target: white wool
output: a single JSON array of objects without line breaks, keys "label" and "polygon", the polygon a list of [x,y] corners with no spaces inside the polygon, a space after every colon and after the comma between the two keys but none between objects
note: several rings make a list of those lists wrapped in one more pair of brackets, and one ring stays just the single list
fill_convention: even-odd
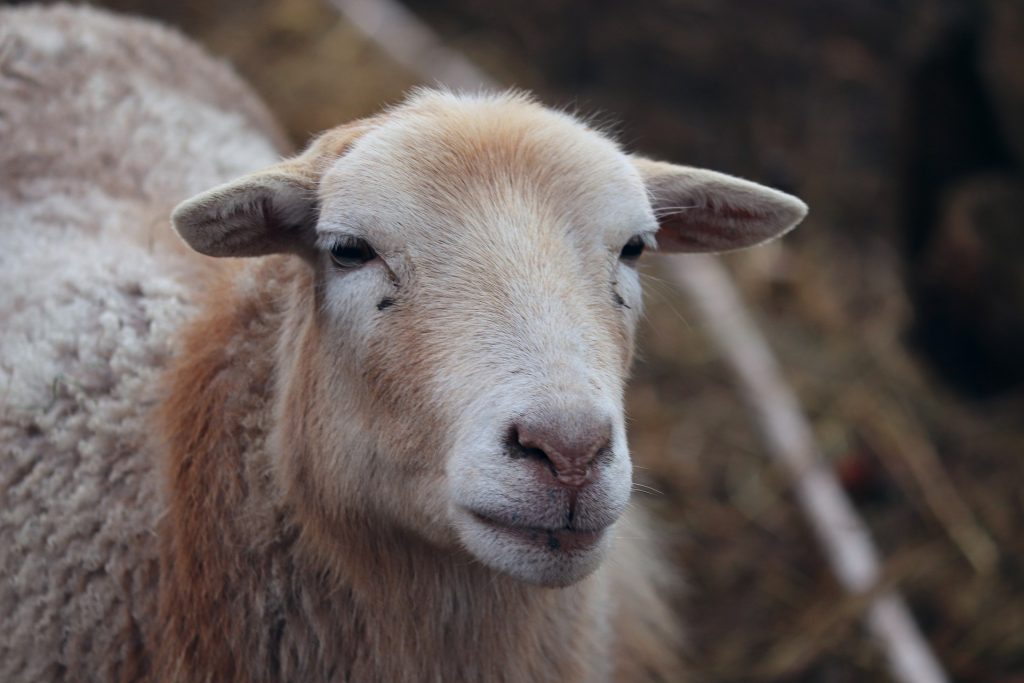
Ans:
[{"label": "white wool", "polygon": [[[132,620],[152,624],[155,614],[156,547],[152,529],[160,512],[157,470],[147,439],[146,416],[157,401],[157,377],[173,349],[174,333],[190,313],[188,288],[197,272],[171,231],[168,216],[174,204],[197,191],[276,161],[278,153],[267,140],[276,134],[265,110],[234,75],[170,31],[83,8],[0,10],[0,282],[0,633],[0,681],[118,680],[131,653],[114,651],[117,636]],[[80,661],[86,669],[66,672],[59,661]]]}]

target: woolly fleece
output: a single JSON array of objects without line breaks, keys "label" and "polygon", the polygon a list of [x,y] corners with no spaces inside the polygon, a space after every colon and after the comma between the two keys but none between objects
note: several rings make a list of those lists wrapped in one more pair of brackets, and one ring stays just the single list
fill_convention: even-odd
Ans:
[{"label": "woolly fleece", "polygon": [[190,287],[202,284],[203,267],[173,235],[168,217],[174,204],[202,190],[277,161],[281,137],[262,105],[229,69],[167,29],[89,9],[63,6],[0,10],[0,292],[0,635],[0,682],[115,680],[138,679],[139,653],[128,651],[155,619],[157,551],[153,529],[163,506],[152,448],[147,445],[146,414],[158,400],[156,377],[173,351],[173,333],[190,314]]}]

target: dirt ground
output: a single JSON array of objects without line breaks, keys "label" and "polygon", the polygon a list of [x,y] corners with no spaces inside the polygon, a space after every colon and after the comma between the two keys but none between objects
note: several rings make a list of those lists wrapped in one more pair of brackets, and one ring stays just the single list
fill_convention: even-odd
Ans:
[{"label": "dirt ground", "polygon": [[[450,42],[503,81],[535,90],[545,101],[613,120],[628,147],[675,161],[736,173],[797,193],[813,208],[804,226],[780,243],[727,260],[811,419],[818,439],[886,555],[886,579],[903,591],[931,643],[955,680],[974,683],[1021,683],[1024,679],[1024,339],[1024,236],[1020,223],[1024,58],[1024,13],[1015,2],[792,0],[785,3],[690,0],[615,3],[416,0],[409,4]],[[861,627],[862,603],[842,594],[794,503],[788,479],[769,460],[723,364],[686,299],[662,278],[656,258],[646,265],[647,311],[629,403],[631,438],[645,499],[659,514],[662,538],[690,586],[680,606],[690,624],[692,664],[703,681],[888,681],[878,650]],[[315,131],[374,112],[417,83],[323,1],[307,0],[157,3],[153,0],[111,0],[107,6],[165,19],[236,65],[270,104],[298,145]]]}]

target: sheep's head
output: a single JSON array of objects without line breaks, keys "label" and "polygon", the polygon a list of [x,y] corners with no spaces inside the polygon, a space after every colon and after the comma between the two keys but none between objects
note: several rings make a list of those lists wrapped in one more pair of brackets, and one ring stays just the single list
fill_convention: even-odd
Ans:
[{"label": "sheep's head", "polygon": [[304,480],[303,494],[327,521],[354,514],[387,520],[442,547],[461,546],[486,565],[526,581],[557,586],[577,581],[598,566],[631,490],[631,469],[624,428],[623,399],[641,298],[636,259],[655,242],[662,251],[722,251],[754,245],[784,233],[802,219],[807,207],[791,196],[730,176],[631,157],[597,130],[515,95],[466,97],[426,92],[384,115],[326,133],[301,156],[184,202],[173,215],[176,228],[195,250],[218,257],[292,253],[307,275],[297,295],[292,338],[282,340],[282,421],[278,442],[284,477]]}]

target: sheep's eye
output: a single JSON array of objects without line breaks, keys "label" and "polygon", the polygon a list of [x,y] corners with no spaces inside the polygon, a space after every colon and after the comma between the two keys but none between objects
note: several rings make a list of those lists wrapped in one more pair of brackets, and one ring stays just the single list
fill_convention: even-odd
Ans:
[{"label": "sheep's eye", "polygon": [[627,262],[633,262],[637,260],[645,250],[645,243],[640,235],[635,235],[623,246],[620,252],[620,260]]},{"label": "sheep's eye", "polygon": [[338,267],[347,269],[356,268],[376,258],[377,254],[365,240],[357,238],[352,238],[339,243],[330,249],[330,255],[332,260]]}]

